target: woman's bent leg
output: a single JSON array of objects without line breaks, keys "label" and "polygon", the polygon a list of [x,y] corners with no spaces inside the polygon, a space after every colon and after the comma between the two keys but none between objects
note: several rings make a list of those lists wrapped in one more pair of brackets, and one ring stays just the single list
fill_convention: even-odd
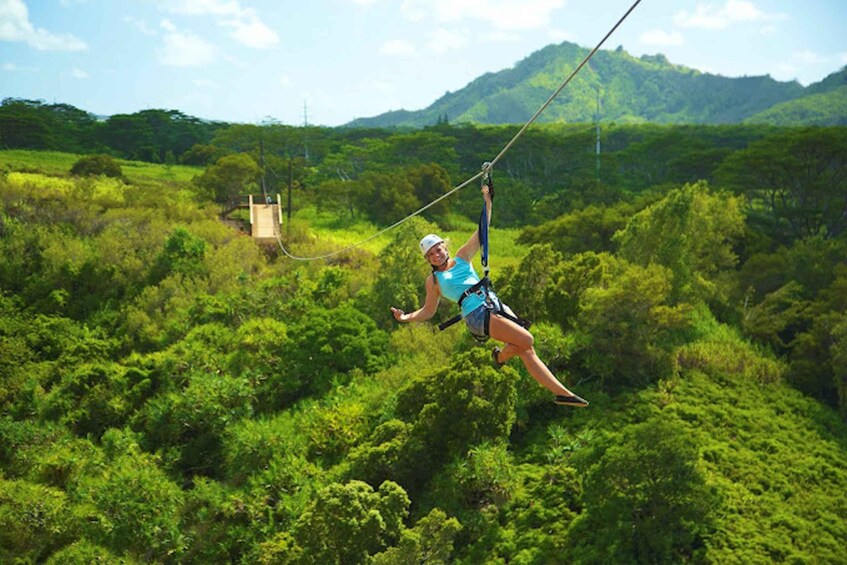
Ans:
[{"label": "woman's bent leg", "polygon": [[573,393],[558,380],[536,354],[533,347],[534,338],[526,329],[511,320],[492,314],[489,323],[489,331],[490,337],[506,344],[499,356],[499,361],[504,362],[515,355],[519,356],[530,375],[540,384],[555,395],[568,396],[573,396]]}]

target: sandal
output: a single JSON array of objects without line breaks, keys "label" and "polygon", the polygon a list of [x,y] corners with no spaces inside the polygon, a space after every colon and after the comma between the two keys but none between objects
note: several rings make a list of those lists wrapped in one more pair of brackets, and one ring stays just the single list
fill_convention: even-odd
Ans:
[{"label": "sandal", "polygon": [[561,395],[557,395],[555,398],[554,403],[558,405],[570,406],[577,407],[586,407],[590,404],[587,401],[576,395],[568,396]]},{"label": "sandal", "polygon": [[492,360],[495,368],[499,369],[505,365],[505,362],[499,362],[498,358],[501,351],[502,351],[500,347],[494,347],[492,350]]}]

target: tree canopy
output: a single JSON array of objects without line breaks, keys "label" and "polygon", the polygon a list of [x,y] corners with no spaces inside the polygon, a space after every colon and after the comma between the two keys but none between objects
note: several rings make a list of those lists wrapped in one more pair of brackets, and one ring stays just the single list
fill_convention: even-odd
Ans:
[{"label": "tree canopy", "polygon": [[[455,126],[442,122],[423,132],[242,125],[219,129],[193,152],[205,165],[148,164],[111,154],[122,176],[70,174],[73,164],[92,156],[32,150],[0,151],[0,562],[249,563],[606,563],[844,562],[847,533],[847,242],[836,213],[843,164],[839,128],[610,126],[599,162],[576,125],[540,126],[498,164],[491,241],[493,282],[501,299],[533,321],[534,348],[560,380],[592,403],[584,411],[556,406],[516,359],[499,369],[459,324],[441,332],[432,324],[396,324],[388,307],[418,308],[430,270],[417,249],[421,235],[439,232],[454,248],[473,232],[480,202],[478,185],[354,248],[323,261],[293,261],[272,243],[244,236],[228,202],[261,186],[285,187],[290,163],[293,208],[279,240],[299,255],[320,255],[362,240],[479,171],[479,165],[515,128]],[[168,129],[154,112],[132,127]],[[452,315],[456,308],[443,300],[437,317]],[[67,120],[88,121],[66,108]]]}]

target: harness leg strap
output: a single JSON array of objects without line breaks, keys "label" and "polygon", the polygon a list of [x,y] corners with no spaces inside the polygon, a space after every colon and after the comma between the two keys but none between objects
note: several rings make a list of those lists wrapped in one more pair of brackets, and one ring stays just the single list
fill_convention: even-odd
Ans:
[{"label": "harness leg strap", "polygon": [[533,323],[531,321],[517,316],[514,316],[502,310],[497,313],[497,314],[512,321],[525,328],[525,329],[529,329]]},{"label": "harness leg strap", "polygon": [[445,329],[457,323],[463,319],[463,315],[459,314],[438,325],[439,330],[443,331]]}]

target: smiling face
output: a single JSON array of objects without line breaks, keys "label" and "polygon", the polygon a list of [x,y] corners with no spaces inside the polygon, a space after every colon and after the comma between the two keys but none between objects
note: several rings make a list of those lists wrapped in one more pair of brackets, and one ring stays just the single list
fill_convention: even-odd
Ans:
[{"label": "smiling face", "polygon": [[445,243],[442,242],[435,245],[427,252],[425,256],[429,263],[434,266],[437,267],[443,266],[449,258],[449,254]]}]

